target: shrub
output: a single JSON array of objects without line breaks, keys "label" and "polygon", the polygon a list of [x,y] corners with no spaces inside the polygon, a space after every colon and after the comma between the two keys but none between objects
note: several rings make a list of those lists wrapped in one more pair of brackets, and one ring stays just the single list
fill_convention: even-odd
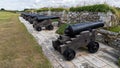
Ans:
[{"label": "shrub", "polygon": [[79,7],[74,7],[76,8],[72,7],[71,6],[70,11],[75,12],[87,11],[90,12],[106,12],[110,11],[114,13],[116,12],[114,8],[106,4],[95,4],[97,5],[92,5]]},{"label": "shrub", "polygon": [[6,9],[2,8],[1,7],[1,11],[4,11]]},{"label": "shrub", "polygon": [[118,63],[120,67],[120,58],[119,56]]},{"label": "shrub", "polygon": [[49,8],[41,8],[36,11],[39,12],[49,11]]},{"label": "shrub", "polygon": [[116,10],[117,14],[115,14],[119,17],[118,18],[120,22],[120,8],[116,8]]},{"label": "shrub", "polygon": [[49,9],[51,10],[50,11],[56,12],[65,11],[63,10],[68,11],[67,9],[63,8],[41,8],[42,9],[38,9],[37,12],[40,12],[49,11]]},{"label": "shrub", "polygon": [[36,12],[36,10],[34,9],[25,9],[22,11],[27,12]]},{"label": "shrub", "polygon": [[57,33],[61,35],[65,33],[64,32],[65,28],[69,25],[65,23],[61,25],[56,32]]},{"label": "shrub", "polygon": [[67,9],[63,8],[50,8],[51,12],[52,11],[58,12],[66,10],[67,12]]}]

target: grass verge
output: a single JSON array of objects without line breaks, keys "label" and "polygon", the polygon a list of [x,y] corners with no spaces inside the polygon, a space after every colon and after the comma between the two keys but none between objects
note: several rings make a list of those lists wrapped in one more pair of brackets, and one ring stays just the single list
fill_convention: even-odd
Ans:
[{"label": "grass verge", "polygon": [[38,44],[33,37],[33,36],[30,35],[24,25],[21,23],[20,22],[18,18],[18,14],[7,12],[0,12],[0,68],[51,68],[51,65],[44,55],[42,54],[42,50],[40,46]]}]

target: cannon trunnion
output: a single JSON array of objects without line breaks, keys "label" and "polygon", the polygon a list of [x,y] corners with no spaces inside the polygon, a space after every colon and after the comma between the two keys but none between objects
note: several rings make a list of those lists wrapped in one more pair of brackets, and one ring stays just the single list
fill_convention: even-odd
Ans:
[{"label": "cannon trunnion", "polygon": [[65,58],[67,60],[71,60],[75,57],[76,53],[75,50],[76,50],[81,47],[86,47],[88,50],[88,52],[93,53],[97,52],[99,48],[99,44],[95,41],[96,32],[96,28],[103,27],[104,25],[105,24],[101,22],[98,22],[94,23],[89,23],[91,24],[87,23],[81,23],[73,25],[68,26],[65,30],[65,31],[64,35],[60,35],[57,40],[53,41],[52,41],[54,49],[61,53]]}]

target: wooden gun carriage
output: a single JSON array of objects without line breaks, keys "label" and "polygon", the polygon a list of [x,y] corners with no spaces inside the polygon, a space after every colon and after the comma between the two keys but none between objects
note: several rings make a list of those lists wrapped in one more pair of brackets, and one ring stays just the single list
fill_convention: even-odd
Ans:
[{"label": "wooden gun carriage", "polygon": [[72,25],[70,25],[65,29],[64,34],[65,35],[60,35],[57,40],[53,41],[52,41],[54,49],[61,53],[65,58],[67,60],[71,60],[75,57],[76,53],[75,50],[81,47],[87,47],[87,48],[90,53],[94,53],[98,51],[99,47],[99,43],[95,41],[96,31],[97,28],[105,26],[104,25],[104,23],[102,22],[96,22],[92,23],[80,23]]}]

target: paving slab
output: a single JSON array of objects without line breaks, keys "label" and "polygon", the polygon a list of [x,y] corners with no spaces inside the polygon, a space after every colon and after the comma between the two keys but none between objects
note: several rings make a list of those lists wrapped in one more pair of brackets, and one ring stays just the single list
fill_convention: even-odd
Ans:
[{"label": "paving slab", "polygon": [[87,49],[81,48],[77,50],[76,51],[76,57],[71,61],[66,61],[63,56],[52,47],[52,40],[53,40],[57,39],[59,35],[54,32],[58,29],[57,28],[56,26],[55,29],[51,31],[45,30],[43,30],[39,32],[34,30],[32,24],[29,24],[29,22],[20,17],[19,18],[19,19],[21,22],[22,23],[25,25],[29,33],[35,38],[38,43],[42,48],[44,54],[49,60],[53,66],[55,68],[119,68],[117,64],[117,61],[120,53],[118,52],[120,51],[115,50],[115,49],[101,43],[98,44],[100,44],[100,48],[98,52],[93,54],[88,53]]},{"label": "paving slab", "polygon": [[86,56],[82,56],[91,63],[98,67],[99,68],[107,65],[105,62],[94,56],[90,55]]}]

